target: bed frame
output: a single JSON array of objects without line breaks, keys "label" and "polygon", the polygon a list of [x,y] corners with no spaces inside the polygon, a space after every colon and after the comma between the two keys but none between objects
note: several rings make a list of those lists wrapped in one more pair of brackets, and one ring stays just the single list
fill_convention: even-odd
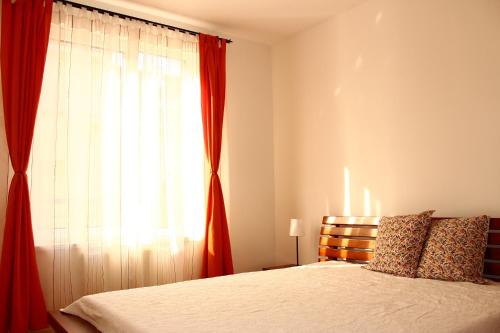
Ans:
[{"label": "bed frame", "polygon": [[[362,263],[368,263],[373,257],[373,252],[375,247],[380,217],[355,217],[333,216],[324,216],[320,232],[319,251],[319,261],[340,260]],[[488,243],[485,255],[485,259],[483,277],[500,282],[500,218],[490,218],[490,224],[488,236]],[[433,217],[433,220],[445,219],[443,217]]]},{"label": "bed frame", "polygon": [[[320,233],[319,250],[319,261],[340,260],[362,263],[368,263],[373,257],[373,251],[375,247],[380,217],[357,217],[325,216],[323,219]],[[485,256],[485,264],[483,276],[489,279],[500,281],[500,218],[490,218],[490,228],[488,236],[488,245]],[[96,333],[100,332],[94,326],[78,317],[56,311],[48,314],[50,324],[56,333]],[[435,217],[434,220],[443,218]]]},{"label": "bed frame", "polygon": [[56,333],[99,333],[100,331],[88,322],[76,316],[71,315],[62,313],[58,311],[48,312],[48,320],[50,325]]}]

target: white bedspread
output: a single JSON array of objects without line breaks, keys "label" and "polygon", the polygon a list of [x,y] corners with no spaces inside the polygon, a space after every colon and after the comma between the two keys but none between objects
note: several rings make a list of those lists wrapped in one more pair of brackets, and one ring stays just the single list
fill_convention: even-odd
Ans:
[{"label": "white bedspread", "polygon": [[468,283],[403,278],[361,269],[359,265],[332,263],[319,263],[295,268],[239,274],[225,277],[184,282],[160,286],[104,293],[84,297],[65,308],[64,312],[80,316],[104,332],[345,332],[386,332],[459,333],[496,333],[500,332],[500,284],[488,285],[479,285]]}]

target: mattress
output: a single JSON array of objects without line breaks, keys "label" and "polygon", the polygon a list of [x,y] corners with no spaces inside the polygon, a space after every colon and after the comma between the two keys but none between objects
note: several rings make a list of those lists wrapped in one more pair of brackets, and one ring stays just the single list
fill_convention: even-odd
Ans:
[{"label": "mattress", "polygon": [[246,273],[214,278],[182,282],[168,285],[109,292],[86,296],[66,307],[63,312],[79,316],[92,324],[102,332],[313,332],[371,332],[419,332],[464,333],[469,332],[500,333],[500,284],[479,285],[466,282],[453,282],[399,277],[363,269],[358,265],[335,262],[326,262],[285,269]]}]

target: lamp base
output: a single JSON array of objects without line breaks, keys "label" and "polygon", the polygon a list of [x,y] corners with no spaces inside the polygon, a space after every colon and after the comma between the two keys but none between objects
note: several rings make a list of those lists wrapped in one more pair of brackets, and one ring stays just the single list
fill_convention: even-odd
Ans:
[{"label": "lamp base", "polygon": [[298,236],[294,236],[296,237],[296,265],[299,266],[299,241]]}]

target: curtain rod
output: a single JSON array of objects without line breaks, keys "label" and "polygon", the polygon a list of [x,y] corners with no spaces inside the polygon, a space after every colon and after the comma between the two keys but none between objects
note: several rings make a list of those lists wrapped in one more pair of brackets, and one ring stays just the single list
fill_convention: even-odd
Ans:
[{"label": "curtain rod", "polygon": [[[184,33],[190,34],[195,36],[200,34],[200,32],[190,30],[169,25],[140,18],[136,17],[99,8],[94,7],[87,5],[66,0],[54,0],[54,2],[70,5],[77,8],[84,9],[91,11],[96,11],[102,14],[107,14],[118,17],[123,19],[127,19],[134,20],[161,27],[170,29],[171,30],[175,30]],[[225,39],[227,43],[232,43],[232,40],[228,39]],[[220,40],[224,38],[219,37]]]}]

